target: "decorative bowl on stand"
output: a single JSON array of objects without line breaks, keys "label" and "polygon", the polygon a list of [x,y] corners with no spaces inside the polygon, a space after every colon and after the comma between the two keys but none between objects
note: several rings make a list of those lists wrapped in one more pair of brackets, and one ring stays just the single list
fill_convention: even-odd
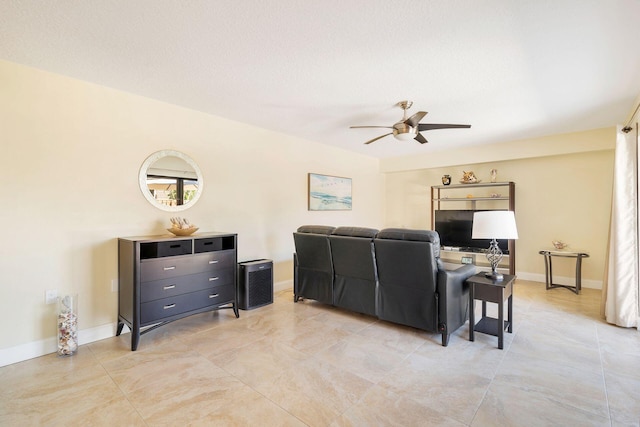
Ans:
[{"label": "decorative bowl on stand", "polygon": [[196,227],[192,227],[188,228],[168,228],[167,230],[173,234],[177,236],[188,236],[192,234],[198,230],[200,228]]},{"label": "decorative bowl on stand", "polygon": [[552,241],[554,247],[559,250],[565,249],[568,245],[565,243],[561,241]]}]

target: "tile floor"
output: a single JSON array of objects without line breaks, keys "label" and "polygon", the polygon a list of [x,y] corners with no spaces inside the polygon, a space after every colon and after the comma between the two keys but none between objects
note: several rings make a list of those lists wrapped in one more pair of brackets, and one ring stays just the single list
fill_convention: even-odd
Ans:
[{"label": "tile floor", "polygon": [[506,336],[504,350],[498,350],[496,337],[476,333],[476,342],[468,342],[468,324],[452,335],[448,348],[440,345],[440,336],[392,324],[308,301],[294,303],[290,290],[276,293],[274,304],[241,313],[237,320],[230,310],[196,315],[143,334],[138,352],[130,352],[129,333],[83,346],[73,357],[60,358],[54,354],[0,368],[0,426],[66,425],[151,426],[213,425],[288,426],[640,426],[640,333],[606,324],[599,317],[600,291],[586,289],[578,296],[565,289],[546,291],[541,283],[517,281],[514,292],[514,331]]}]

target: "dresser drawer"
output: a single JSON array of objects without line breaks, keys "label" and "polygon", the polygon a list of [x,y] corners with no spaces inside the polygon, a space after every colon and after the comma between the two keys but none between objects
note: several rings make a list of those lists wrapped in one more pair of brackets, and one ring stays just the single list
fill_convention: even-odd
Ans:
[{"label": "dresser drawer", "polygon": [[202,253],[197,255],[194,255],[193,258],[199,260],[203,267],[214,268],[237,268],[236,251],[234,250],[226,250],[222,251],[218,251]]},{"label": "dresser drawer", "polygon": [[215,251],[196,255],[172,257],[142,260],[140,263],[140,281],[144,282],[176,277],[188,274],[201,273],[213,271],[226,268],[235,268],[236,261],[235,256],[235,251]]},{"label": "dresser drawer", "polygon": [[173,256],[191,254],[193,250],[193,244],[191,239],[185,239],[183,240],[170,240],[155,242],[146,242],[140,244],[140,255],[141,259],[150,259]]},{"label": "dresser drawer", "polygon": [[222,285],[234,284],[234,269],[230,268],[218,269],[208,272],[163,279],[141,283],[140,292],[140,297],[142,303],[196,291],[203,290]]},{"label": "dresser drawer", "polygon": [[235,285],[231,284],[209,289],[143,303],[140,306],[140,323],[144,325],[162,320],[163,319],[191,311],[209,307],[214,307],[218,305],[230,302],[235,302]]},{"label": "dresser drawer", "polygon": [[214,251],[231,250],[235,249],[236,244],[235,241],[236,240],[235,236],[224,236],[220,237],[199,238],[194,240],[194,253],[210,252]]}]

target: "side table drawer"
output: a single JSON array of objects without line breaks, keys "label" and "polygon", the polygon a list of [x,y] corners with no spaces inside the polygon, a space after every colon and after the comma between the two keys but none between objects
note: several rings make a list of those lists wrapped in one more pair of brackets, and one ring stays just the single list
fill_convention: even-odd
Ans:
[{"label": "side table drawer", "polygon": [[233,284],[234,276],[234,269],[218,269],[214,271],[183,276],[141,283],[140,292],[140,299],[142,303],[197,291],[203,290],[222,285]]},{"label": "side table drawer", "polygon": [[476,284],[474,288],[474,298],[476,299],[494,303],[499,303],[503,301],[511,295],[512,295],[512,282],[509,282],[506,286],[502,287],[498,286],[485,286]]},{"label": "side table drawer", "polygon": [[235,285],[225,285],[209,289],[157,300],[141,304],[140,313],[140,321],[142,325],[152,323],[172,316],[199,309],[235,301]]}]

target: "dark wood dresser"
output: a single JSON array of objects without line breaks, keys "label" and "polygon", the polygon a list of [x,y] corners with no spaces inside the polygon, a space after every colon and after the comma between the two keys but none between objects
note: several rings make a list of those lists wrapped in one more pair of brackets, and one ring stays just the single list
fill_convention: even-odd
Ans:
[{"label": "dark wood dresser", "polygon": [[172,321],[201,312],[226,308],[233,309],[235,316],[239,317],[237,301],[237,235],[230,233],[197,233],[189,237],[157,236],[127,237],[118,239],[119,285],[118,324],[116,335],[120,335],[125,324],[131,329],[131,350],[136,351],[142,334]]}]

